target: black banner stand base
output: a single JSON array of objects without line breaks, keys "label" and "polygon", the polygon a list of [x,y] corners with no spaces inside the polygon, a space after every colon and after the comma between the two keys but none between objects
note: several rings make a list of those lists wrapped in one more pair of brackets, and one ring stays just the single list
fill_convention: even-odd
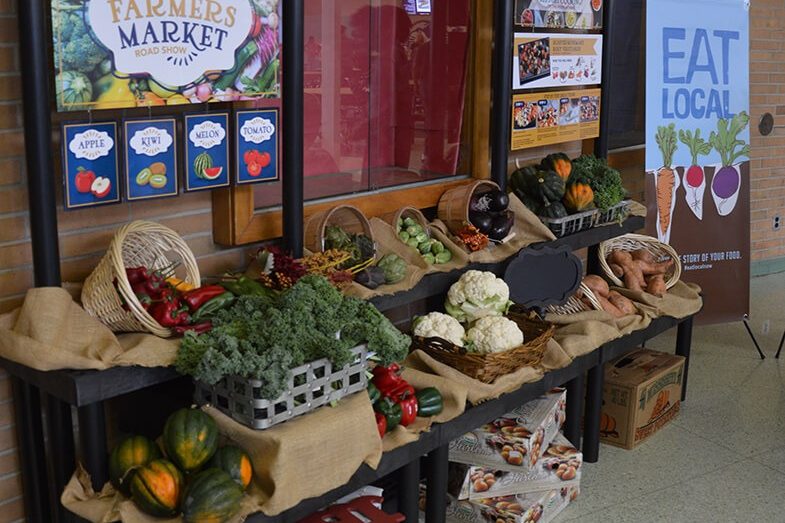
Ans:
[{"label": "black banner stand base", "polygon": [[[762,361],[766,359],[765,355],[761,349],[759,344],[749,324],[749,317],[746,313],[743,318],[743,322],[746,329]],[[778,350],[776,357],[778,360],[780,352]],[[785,341],[785,332],[782,337]],[[782,341],[779,348],[782,349]]]}]

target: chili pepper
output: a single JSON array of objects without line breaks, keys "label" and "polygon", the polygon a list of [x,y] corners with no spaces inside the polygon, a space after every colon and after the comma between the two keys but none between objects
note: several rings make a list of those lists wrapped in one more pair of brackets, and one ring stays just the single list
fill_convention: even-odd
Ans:
[{"label": "chili pepper", "polygon": [[220,285],[237,296],[261,296],[274,297],[276,293],[270,289],[265,287],[257,281],[243,275],[236,278],[227,279],[221,282]]},{"label": "chili pepper", "polygon": [[388,398],[383,398],[376,403],[375,407],[375,411],[381,413],[386,418],[386,428],[388,432],[390,431],[400,424],[403,414],[403,412],[400,404],[394,402]]},{"label": "chili pepper", "polygon": [[377,387],[373,383],[369,383],[367,390],[368,392],[371,403],[374,404],[381,398],[381,394]]},{"label": "chili pepper", "polygon": [[387,428],[387,420],[384,414],[379,412],[375,412],[375,416],[377,427],[380,437],[382,437],[385,435]]},{"label": "chili pepper", "polygon": [[418,405],[418,416],[427,417],[436,416],[442,412],[444,405],[443,398],[439,390],[434,387],[428,387],[417,392],[416,397]]},{"label": "chili pepper", "polygon": [[188,325],[178,326],[174,327],[174,332],[179,335],[183,335],[187,332],[193,332],[197,334],[201,334],[209,332],[213,327],[212,321],[208,320],[197,324],[192,325]]},{"label": "chili pepper", "polygon": [[418,412],[418,402],[416,396],[412,394],[411,396],[403,397],[398,403],[400,406],[402,413],[400,424],[405,427],[411,425],[416,419]]},{"label": "chili pepper", "polygon": [[183,310],[182,306],[176,313],[175,320],[176,326],[187,326],[191,324],[192,320],[191,316],[188,311],[186,306]]},{"label": "chili pepper", "polygon": [[219,285],[211,285],[189,291],[184,294],[181,300],[187,304],[191,312],[195,312],[204,304],[226,292],[226,289]]},{"label": "chili pepper", "polygon": [[394,363],[387,367],[378,366],[373,369],[373,376],[372,383],[378,388],[382,394],[386,396],[388,392],[399,386],[402,382],[405,383],[398,373],[401,367]]},{"label": "chili pepper", "polygon": [[178,319],[180,304],[175,300],[162,300],[154,303],[149,310],[150,315],[163,327],[174,327],[178,325]]},{"label": "chili pepper", "polygon": [[198,323],[205,319],[210,317],[219,311],[224,309],[233,303],[235,297],[233,293],[229,292],[225,292],[220,295],[210,300],[201,306],[192,317],[193,321]]}]

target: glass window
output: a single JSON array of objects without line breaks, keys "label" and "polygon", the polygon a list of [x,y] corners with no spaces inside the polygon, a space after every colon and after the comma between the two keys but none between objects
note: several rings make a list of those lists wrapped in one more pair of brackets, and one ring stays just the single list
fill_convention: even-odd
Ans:
[{"label": "glass window", "polygon": [[[308,200],[354,193],[468,174],[461,166],[468,165],[467,148],[461,141],[467,88],[471,0],[306,0],[305,37],[305,154],[305,193]],[[260,184],[255,191],[255,205],[263,208],[280,203],[280,188]]]},{"label": "glass window", "polygon": [[640,145],[644,143],[645,137],[645,81],[646,77],[645,50],[645,0],[625,0],[613,4],[613,14],[614,34],[612,54],[612,75],[610,101],[606,106],[610,111],[610,133],[609,140],[611,149]]}]

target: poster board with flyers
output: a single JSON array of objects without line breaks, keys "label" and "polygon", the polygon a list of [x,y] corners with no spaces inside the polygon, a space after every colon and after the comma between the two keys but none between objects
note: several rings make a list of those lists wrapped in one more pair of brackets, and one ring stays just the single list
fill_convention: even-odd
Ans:
[{"label": "poster board with flyers", "polygon": [[603,26],[603,14],[604,4],[603,0],[515,0],[514,23],[518,30],[539,29],[600,30]]},{"label": "poster board with flyers", "polygon": [[511,150],[517,150],[540,146],[551,145],[571,141],[595,138],[599,136],[599,116],[601,108],[601,89],[585,89],[568,91],[525,94],[520,94],[513,97],[512,117]]},{"label": "poster board with flyers", "polygon": [[587,34],[516,33],[514,38],[513,61],[513,90],[541,88],[564,88],[599,85],[602,79],[603,35]]}]

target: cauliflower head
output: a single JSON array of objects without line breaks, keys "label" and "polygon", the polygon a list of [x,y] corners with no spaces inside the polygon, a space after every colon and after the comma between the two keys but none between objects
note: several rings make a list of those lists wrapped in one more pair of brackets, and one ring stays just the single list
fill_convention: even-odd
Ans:
[{"label": "cauliflower head", "polygon": [[509,299],[510,294],[508,285],[493,273],[484,271],[470,270],[463,274],[459,280],[449,289],[445,306],[446,311],[460,322],[472,322],[487,316],[500,316],[506,313],[512,303]]},{"label": "cauliflower head", "polygon": [[490,316],[479,319],[467,333],[467,339],[471,350],[478,353],[496,353],[503,352],[518,347],[524,343],[524,337],[522,332],[516,323],[502,316]]},{"label": "cauliflower head", "polygon": [[456,319],[449,315],[437,312],[432,312],[415,320],[413,335],[426,338],[433,337],[438,337],[450,342],[457,346],[462,347],[464,346],[465,329]]}]

